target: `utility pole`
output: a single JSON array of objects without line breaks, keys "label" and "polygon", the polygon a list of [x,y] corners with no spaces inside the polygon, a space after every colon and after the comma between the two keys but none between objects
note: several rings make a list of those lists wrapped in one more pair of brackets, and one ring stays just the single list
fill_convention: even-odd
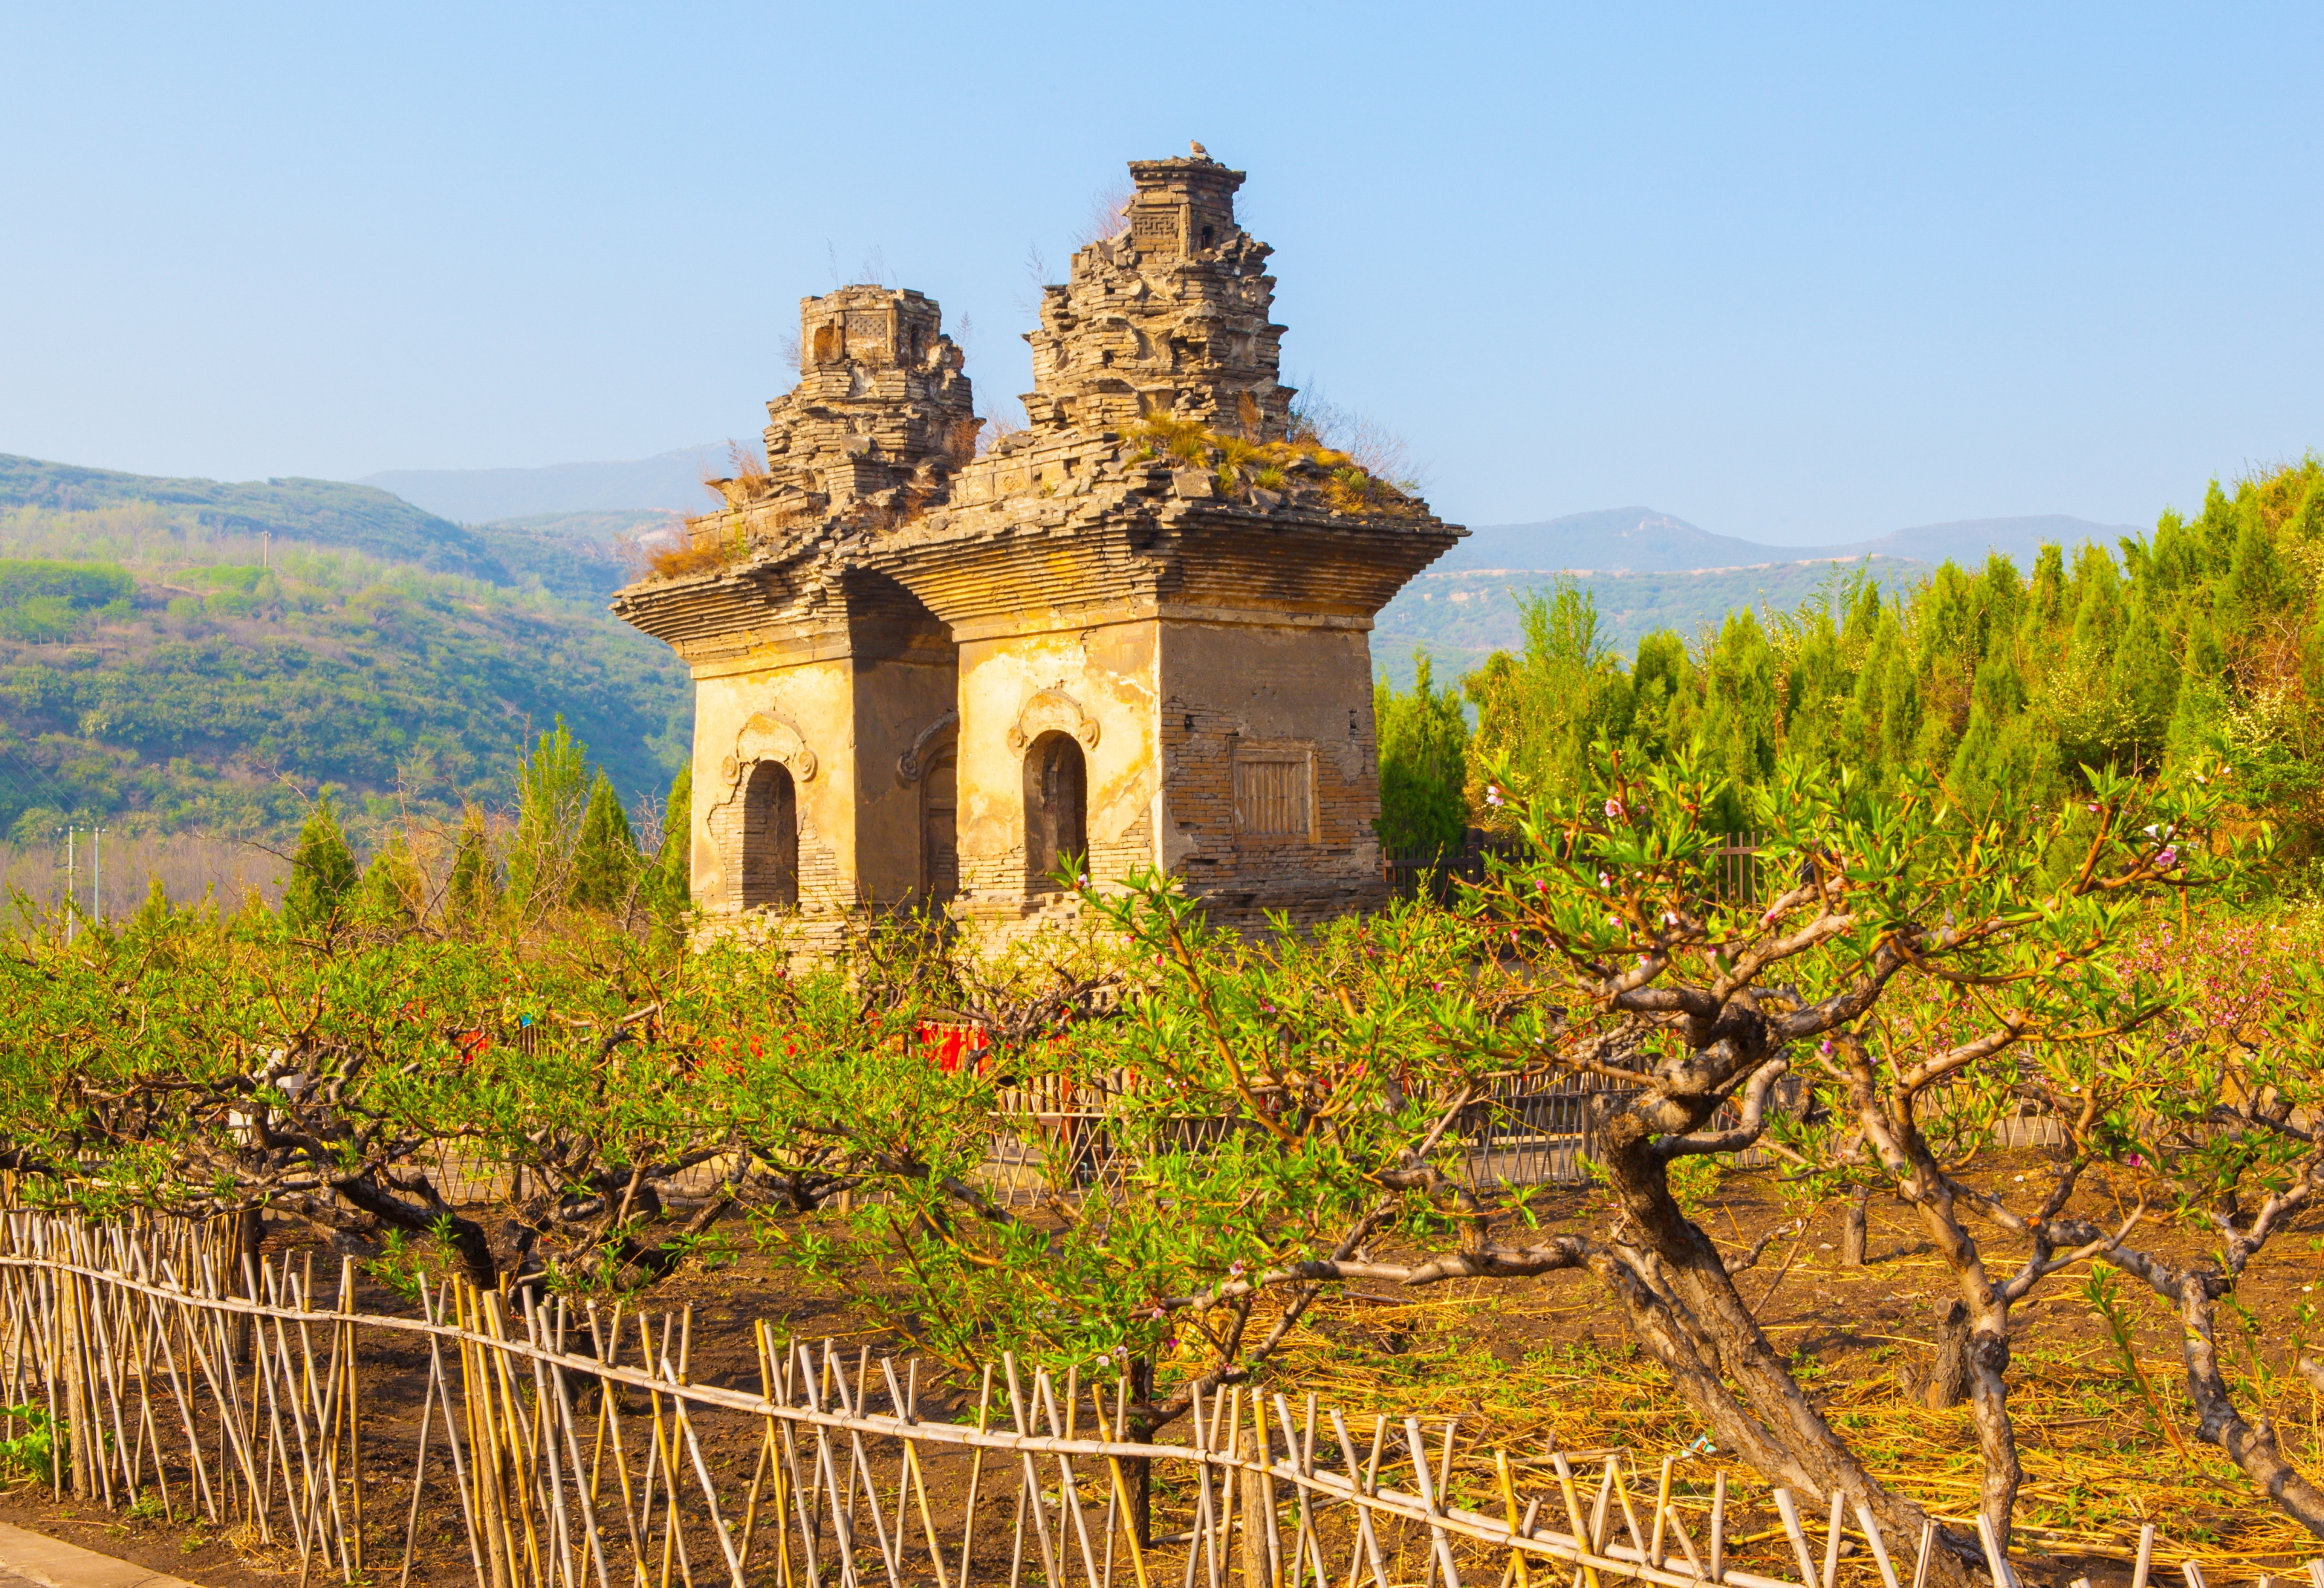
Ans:
[{"label": "utility pole", "polygon": [[97,826],[93,828],[93,861],[92,918],[99,923],[103,920],[101,900],[102,872],[101,838],[105,828]]},{"label": "utility pole", "polygon": [[77,861],[75,845],[77,827],[68,826],[68,885],[65,902],[67,941],[70,943],[74,937],[74,907],[77,902]]}]

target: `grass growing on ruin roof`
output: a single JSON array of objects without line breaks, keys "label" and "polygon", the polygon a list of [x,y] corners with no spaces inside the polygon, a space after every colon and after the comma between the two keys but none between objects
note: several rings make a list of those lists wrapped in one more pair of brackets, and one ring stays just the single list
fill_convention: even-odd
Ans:
[{"label": "grass growing on ruin roof", "polygon": [[1194,420],[1155,416],[1129,428],[1127,438],[1139,446],[1129,457],[1132,463],[1167,458],[1212,472],[1222,495],[1238,496],[1253,487],[1281,492],[1291,487],[1290,467],[1304,464],[1328,471],[1318,485],[1327,505],[1342,512],[1392,512],[1416,509],[1409,482],[1391,482],[1368,470],[1353,455],[1329,446],[1314,431],[1297,429],[1283,441],[1254,442],[1246,436],[1215,431]]}]

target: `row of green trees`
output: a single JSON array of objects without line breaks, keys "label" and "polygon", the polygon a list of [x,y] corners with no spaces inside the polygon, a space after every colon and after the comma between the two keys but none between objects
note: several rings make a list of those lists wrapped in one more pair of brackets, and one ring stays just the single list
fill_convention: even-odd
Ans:
[{"label": "row of green trees", "polygon": [[2315,851],[2324,819],[2324,460],[2313,456],[2224,488],[2213,482],[2198,515],[2164,514],[2152,535],[2107,548],[2044,546],[2029,571],[1997,555],[1975,570],[1948,563],[1902,598],[1888,597],[1865,575],[1836,575],[1822,596],[1785,614],[1738,610],[1692,642],[1670,630],[1644,635],[1628,663],[1605,644],[1590,592],[1568,581],[1526,601],[1523,647],[1496,654],[1452,691],[1422,671],[1411,693],[1379,692],[1383,842],[1399,849],[1450,843],[1471,820],[1496,824],[1496,798],[1574,799],[1586,785],[1592,745],[1602,740],[1641,765],[1693,753],[1730,781],[1720,815],[1739,829],[1747,791],[1767,787],[1784,754],[1831,771],[1849,767],[1888,787],[1925,767],[1966,809],[1993,808],[2006,789],[2025,792],[2035,808],[2082,797],[2089,767],[2146,774],[2220,750],[2245,816],[2273,821],[2299,855]]},{"label": "row of green trees", "polygon": [[[678,930],[688,898],[683,818],[669,822],[655,851],[647,854],[605,770],[595,765],[559,717],[553,730],[541,735],[516,771],[518,799],[512,820],[497,820],[472,803],[455,826],[412,819],[388,826],[366,864],[362,865],[330,797],[317,799],[302,826],[281,907],[282,920],[292,931],[329,933],[417,926],[476,932],[506,926],[526,928],[570,911],[590,911],[667,934]],[[683,813],[690,799],[690,773],[680,771],[665,811]]]}]

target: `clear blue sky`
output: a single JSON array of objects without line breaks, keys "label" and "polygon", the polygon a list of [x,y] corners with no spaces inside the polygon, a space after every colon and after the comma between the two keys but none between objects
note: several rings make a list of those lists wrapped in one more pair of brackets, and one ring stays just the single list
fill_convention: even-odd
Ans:
[{"label": "clear blue sky", "polygon": [[0,450],[138,471],[235,477],[630,458],[758,429],[801,297],[876,262],[887,280],[935,294],[967,346],[979,393],[1010,397],[1028,384],[1028,254],[1062,272],[1072,237],[1127,159],[1182,152],[1190,137],[1248,172],[1246,223],[1275,246],[1287,370],[1407,436],[1447,516],[1480,524],[1646,503],[1721,532],[1809,544],[1943,519],[2054,512],[2132,523],[2199,500],[2205,479],[2324,445],[2324,198],[2316,83],[2324,6],[10,6],[0,60]]}]

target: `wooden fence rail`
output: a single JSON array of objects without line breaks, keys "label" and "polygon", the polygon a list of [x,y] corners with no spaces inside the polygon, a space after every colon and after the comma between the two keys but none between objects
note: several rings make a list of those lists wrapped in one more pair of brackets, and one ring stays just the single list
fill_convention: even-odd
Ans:
[{"label": "wooden fence rail", "polygon": [[[1897,1552],[1866,1510],[1841,1496],[1809,1518],[1794,1498],[1675,1452],[1650,1469],[1628,1451],[1492,1450],[1452,1422],[1356,1413],[1245,1387],[1198,1398],[1178,1444],[1130,1438],[1125,1374],[1028,1371],[1009,1354],[967,1379],[748,1325],[740,1359],[704,1361],[690,1310],[658,1316],[441,1283],[420,1286],[416,1316],[356,1310],[351,1260],[327,1296],[308,1262],[236,1260],[224,1223],[95,1225],[15,1211],[0,1226],[1,1437],[58,1492],[226,1530],[300,1577],[521,1588],[1451,1588],[1637,1582],[1674,1588],[1926,1588],[1932,1535]],[[1729,1553],[1757,1541],[1797,1578],[1738,1568]],[[2141,1537],[2132,1588],[2147,1588],[2155,1529]],[[2015,1572],[1986,1537],[1995,1583],[2017,1588]]]},{"label": "wooden fence rail", "polygon": [[[1729,1564],[1730,1475],[1674,1454],[1650,1473],[1623,1451],[1488,1453],[1450,1424],[1343,1411],[1244,1388],[1200,1398],[1178,1444],[1127,1439],[1124,1375],[1028,1371],[1007,1355],[964,1388],[909,1362],[785,1340],[761,1322],[748,1328],[747,1367],[703,1382],[692,1313],[657,1316],[444,1284],[422,1286],[416,1316],[355,1311],[352,1262],[321,1288],[309,1262],[241,1262],[235,1284],[223,1233],[189,1225],[95,1226],[18,1212],[0,1235],[6,1436],[51,1435],[43,1475],[58,1492],[233,1529],[309,1579],[477,1583],[478,1588],[664,1588],[672,1581],[795,1588],[1406,1588],[1582,1578],[1740,1588],[1900,1588],[1899,1558],[1863,1511],[1837,1503],[1819,1528],[1780,1490],[1768,1495],[1802,1577],[1770,1576]],[[1843,1533],[1868,1546],[1842,1568]]]}]

